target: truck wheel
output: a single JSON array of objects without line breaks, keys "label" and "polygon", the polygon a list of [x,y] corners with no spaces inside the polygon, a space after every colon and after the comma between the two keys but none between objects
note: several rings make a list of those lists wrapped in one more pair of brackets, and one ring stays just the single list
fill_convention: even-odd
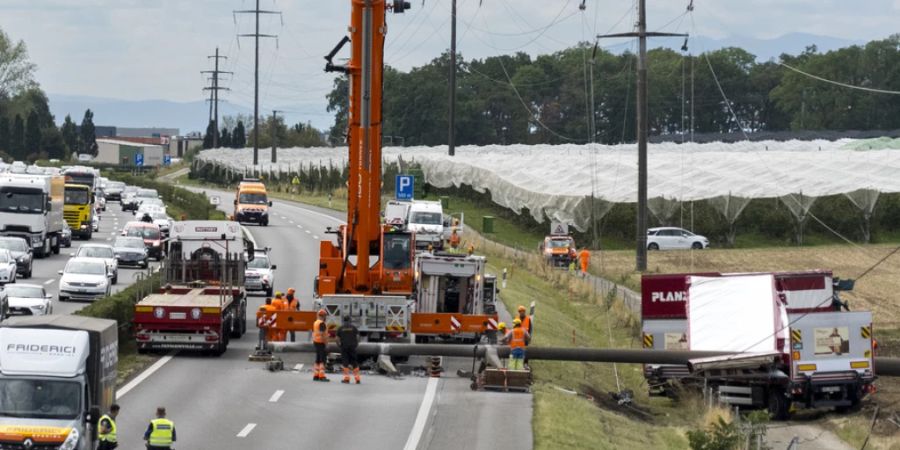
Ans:
[{"label": "truck wheel", "polygon": [[768,404],[767,406],[769,414],[774,420],[783,421],[787,420],[790,416],[790,400],[785,395],[785,391],[781,388],[774,388],[769,391]]},{"label": "truck wheel", "polygon": [[274,287],[270,287],[265,290],[267,298],[268,297],[272,297],[273,295]]},{"label": "truck wheel", "polygon": [[60,252],[60,239],[58,236],[54,238],[52,248],[52,253],[55,254],[59,254]]}]

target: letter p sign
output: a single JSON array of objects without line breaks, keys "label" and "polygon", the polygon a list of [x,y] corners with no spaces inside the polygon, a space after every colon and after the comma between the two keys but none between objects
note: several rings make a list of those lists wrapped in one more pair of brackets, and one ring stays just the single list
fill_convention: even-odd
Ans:
[{"label": "letter p sign", "polygon": [[396,175],[396,200],[412,200],[414,191],[414,177],[411,175]]}]

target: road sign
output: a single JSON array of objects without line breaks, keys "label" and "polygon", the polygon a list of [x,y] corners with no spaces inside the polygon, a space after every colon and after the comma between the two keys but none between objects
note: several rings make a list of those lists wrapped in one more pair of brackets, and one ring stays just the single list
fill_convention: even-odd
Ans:
[{"label": "road sign", "polygon": [[569,231],[568,228],[568,224],[560,222],[551,222],[551,235],[568,235]]},{"label": "road sign", "polygon": [[170,166],[171,164],[171,155],[167,154],[163,156],[163,162],[164,166]]},{"label": "road sign", "polygon": [[144,163],[144,159],[143,154],[139,153],[138,152],[135,156],[134,160],[135,162],[135,166],[141,167]]},{"label": "road sign", "polygon": [[412,200],[414,191],[414,177],[411,175],[396,175],[396,200]]}]

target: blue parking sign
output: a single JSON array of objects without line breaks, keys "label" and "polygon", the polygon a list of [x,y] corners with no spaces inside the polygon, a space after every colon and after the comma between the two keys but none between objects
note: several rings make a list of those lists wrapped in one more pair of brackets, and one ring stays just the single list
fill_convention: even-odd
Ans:
[{"label": "blue parking sign", "polygon": [[414,192],[414,177],[411,175],[396,175],[396,200],[412,200]]},{"label": "blue parking sign", "polygon": [[171,164],[171,155],[167,154],[163,156],[163,162],[164,166],[170,166]]},{"label": "blue parking sign", "polygon": [[144,160],[143,154],[139,153],[137,154],[135,154],[135,165],[141,167],[139,166],[143,166]]}]

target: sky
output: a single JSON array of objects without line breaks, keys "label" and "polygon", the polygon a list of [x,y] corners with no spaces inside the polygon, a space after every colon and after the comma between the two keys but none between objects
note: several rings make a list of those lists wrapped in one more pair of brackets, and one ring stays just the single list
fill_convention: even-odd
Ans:
[{"label": "sky", "polygon": [[[227,58],[220,69],[235,72],[220,84],[231,89],[220,97],[236,105],[253,106],[253,39],[236,37],[240,33],[254,33],[252,15],[234,14],[233,10],[254,9],[253,0],[1,0],[0,5],[0,27],[15,40],[25,40],[32,61],[38,65],[36,78],[46,92],[51,94],[137,100],[202,101],[207,80],[201,71],[212,69],[209,57],[217,46]],[[693,15],[684,15],[689,0],[660,0],[648,2],[648,26],[650,30],[689,33],[719,39],[737,37],[771,39],[794,31],[853,40],[881,39],[897,31],[896,19],[900,16],[900,0],[695,0]],[[349,21],[350,0],[260,0],[261,9],[280,11],[281,15],[263,15],[260,32],[278,35],[277,39],[260,40],[260,111],[283,110],[292,121],[310,121],[323,128],[331,123],[333,114],[327,113],[325,95],[330,91],[334,75],[323,73],[324,55],[343,37]],[[630,31],[634,23],[633,0],[585,0],[586,9],[578,10],[582,0],[458,0],[458,50],[467,58],[480,58],[516,51],[546,54],[590,39],[599,33]],[[450,0],[412,0],[412,10],[400,15],[389,14],[386,63],[404,70],[429,62],[449,46]],[[603,41],[612,51],[630,47],[630,41]]]}]

